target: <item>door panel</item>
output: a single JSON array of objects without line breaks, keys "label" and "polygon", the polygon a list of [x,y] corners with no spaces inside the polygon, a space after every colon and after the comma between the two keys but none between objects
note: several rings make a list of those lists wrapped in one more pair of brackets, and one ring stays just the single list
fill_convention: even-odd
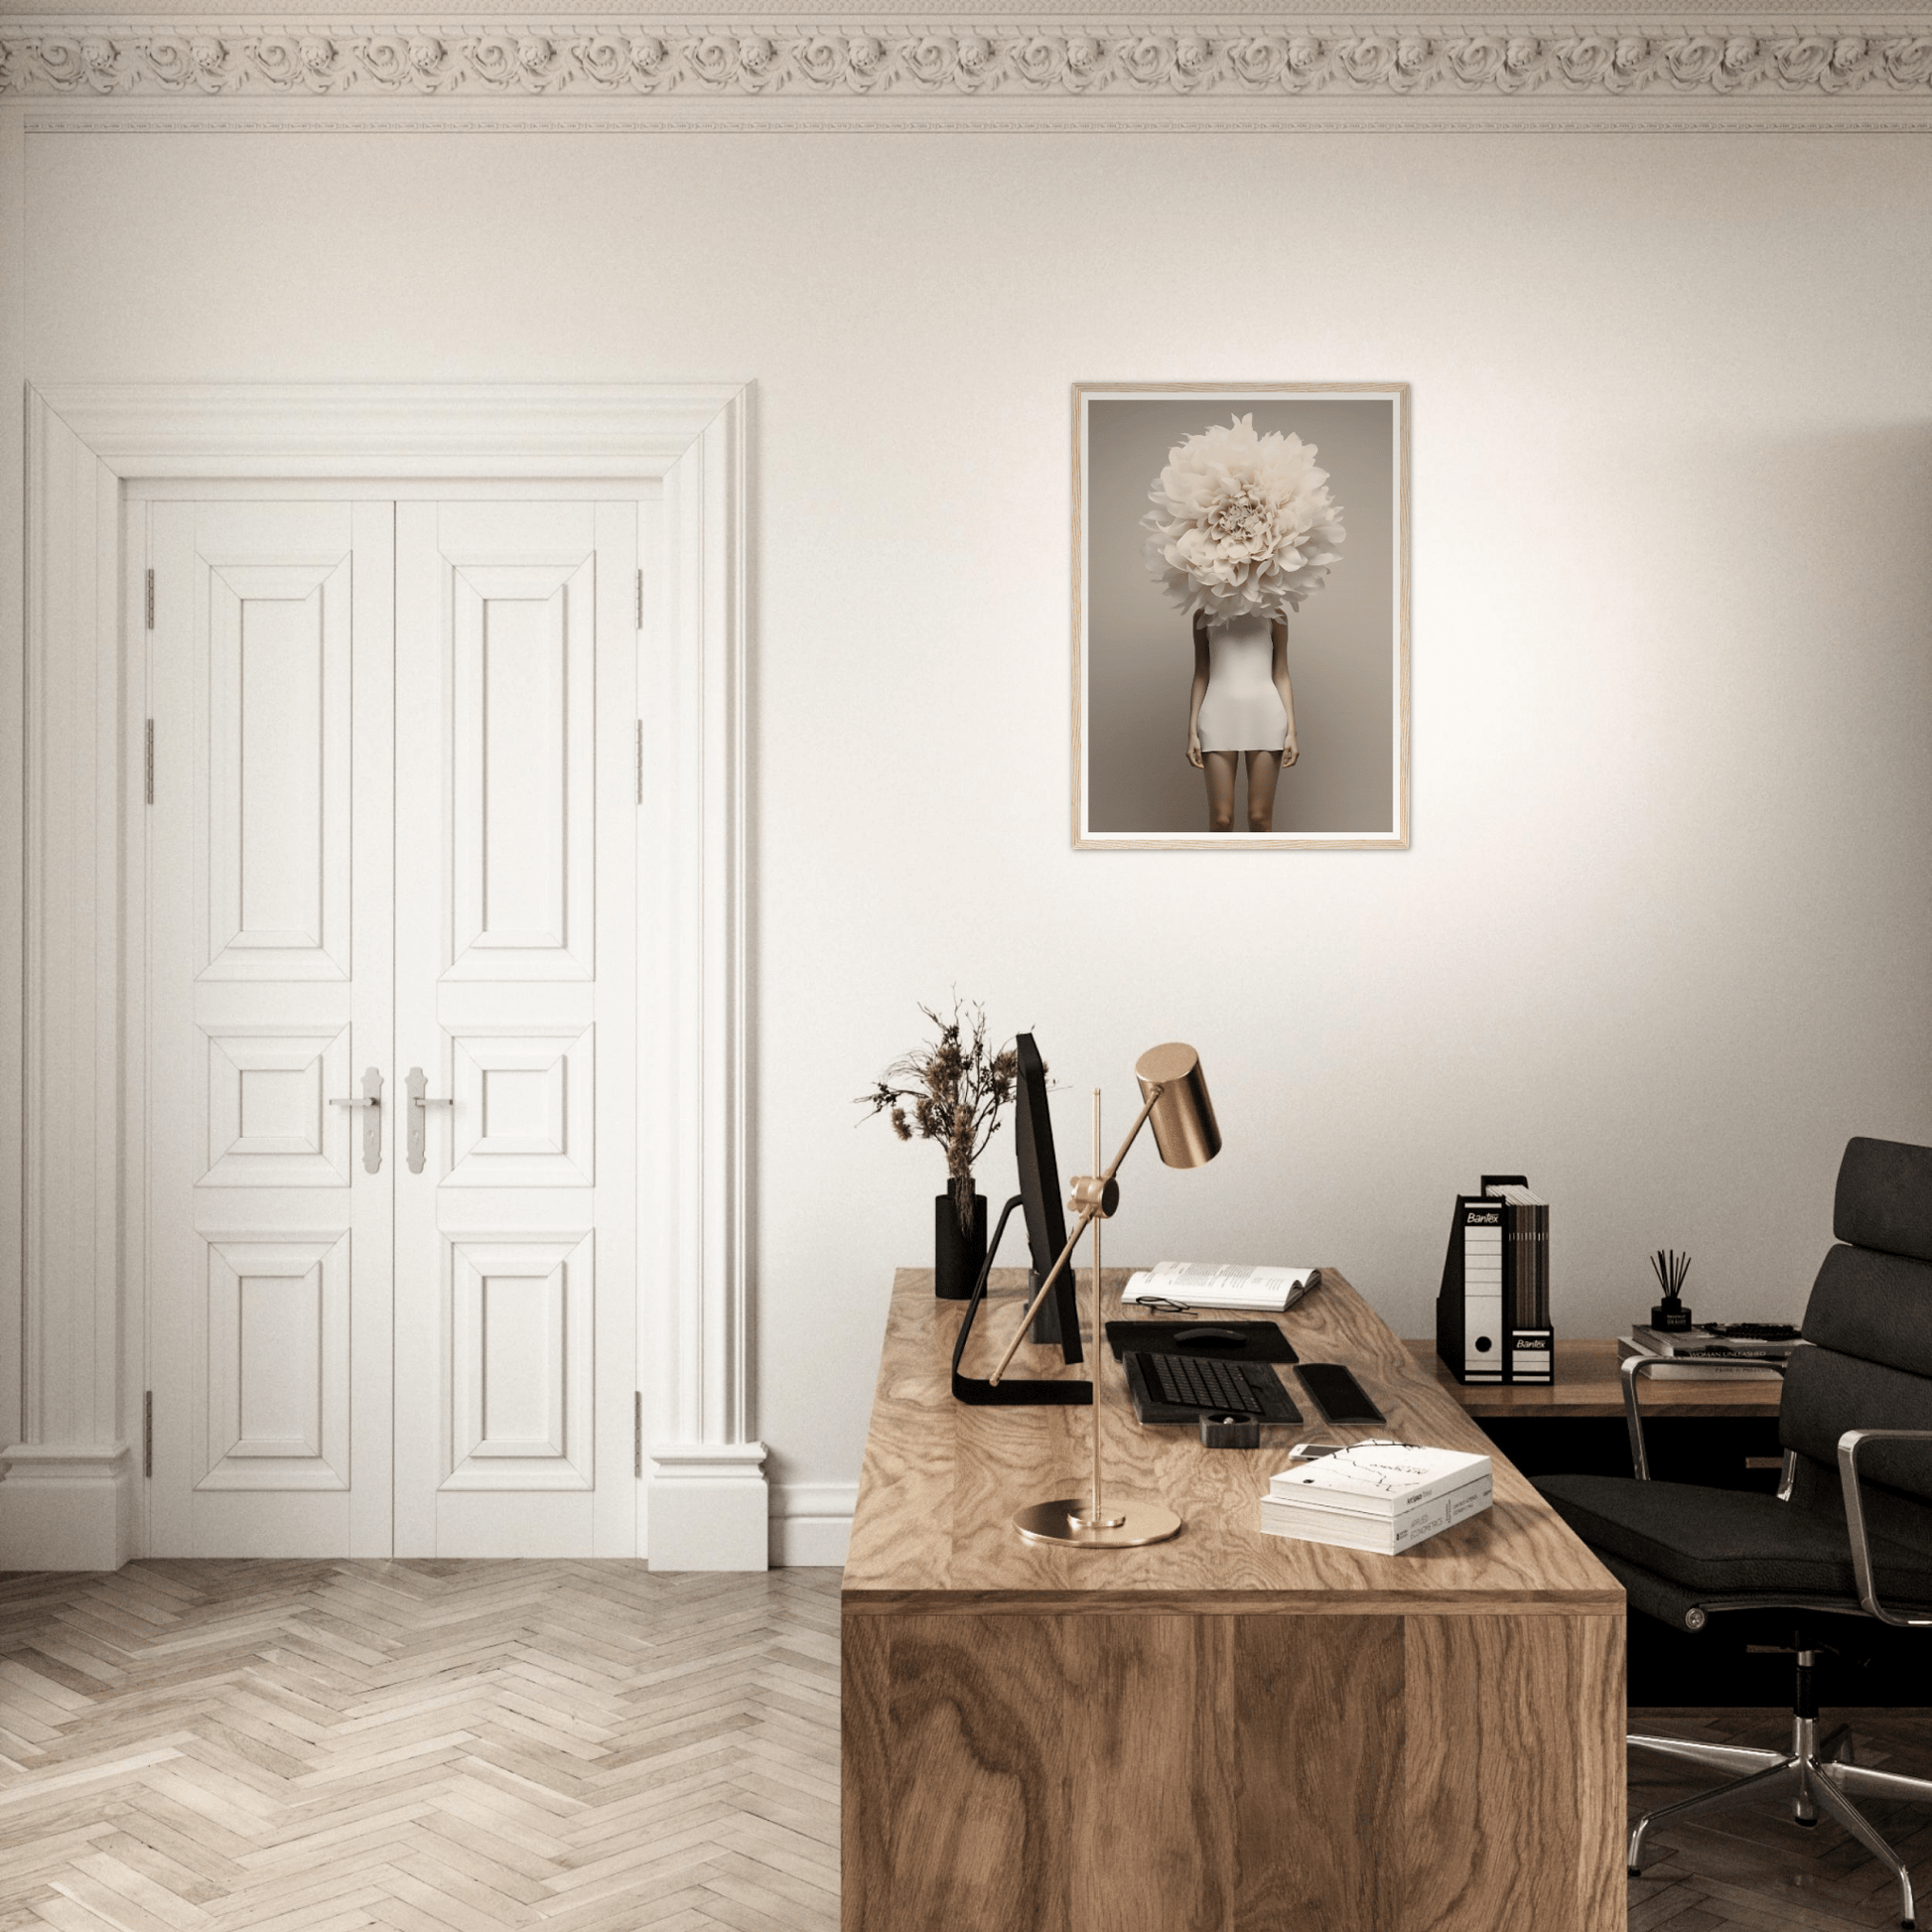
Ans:
[{"label": "door panel", "polygon": [[634,1546],[629,1416],[633,1259],[634,979],[632,925],[635,502],[463,502],[399,504],[397,534],[398,687],[397,1067],[427,1074],[424,1170],[397,1177],[397,1555],[627,1554]]},{"label": "door panel", "polygon": [[157,618],[150,643],[150,695],[156,730],[155,803],[149,815],[149,1216],[152,1383],[156,1397],[150,1547],[155,1555],[384,1555],[390,1550],[391,1136],[384,1121],[382,1172],[365,1172],[359,1110],[334,1103],[359,1094],[362,1069],[392,1065],[390,835],[393,521],[388,503],[163,503],[149,506]]},{"label": "door panel", "polygon": [[346,556],[333,567],[279,568],[209,565],[206,571],[208,698],[207,782],[209,978],[343,979],[349,977],[351,610],[350,562]]},{"label": "door panel", "polygon": [[[595,687],[595,553],[573,568],[450,567],[452,631],[449,665],[453,688],[450,805],[455,928],[448,978],[488,981],[593,977],[595,819],[593,726]],[[586,520],[589,506],[544,505],[546,509]]]}]

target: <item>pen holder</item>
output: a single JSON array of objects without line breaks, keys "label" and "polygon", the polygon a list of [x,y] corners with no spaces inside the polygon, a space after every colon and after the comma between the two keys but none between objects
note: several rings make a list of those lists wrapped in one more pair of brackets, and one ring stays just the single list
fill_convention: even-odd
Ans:
[{"label": "pen holder", "polygon": [[1208,1448],[1250,1449],[1260,1446],[1260,1424],[1253,1419],[1245,1417],[1203,1415],[1198,1424],[1201,1443]]},{"label": "pen holder", "polygon": [[1692,1311],[1680,1299],[1673,1298],[1653,1306],[1651,1313],[1650,1326],[1657,1330],[1672,1332],[1688,1330],[1694,1326]]}]

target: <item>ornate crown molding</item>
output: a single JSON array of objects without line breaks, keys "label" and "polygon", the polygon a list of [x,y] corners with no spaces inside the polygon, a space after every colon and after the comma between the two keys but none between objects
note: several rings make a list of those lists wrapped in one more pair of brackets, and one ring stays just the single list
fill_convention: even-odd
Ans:
[{"label": "ornate crown molding", "polygon": [[0,92],[43,99],[365,102],[486,101],[786,103],[940,102],[951,104],[1212,102],[1219,106],[1331,102],[1683,104],[1858,103],[1908,109],[1894,124],[1915,124],[1932,101],[1932,20],[1870,27],[1343,25],[1262,20],[1071,25],[1036,22],[740,26],[660,23],[348,26],[0,19]]}]

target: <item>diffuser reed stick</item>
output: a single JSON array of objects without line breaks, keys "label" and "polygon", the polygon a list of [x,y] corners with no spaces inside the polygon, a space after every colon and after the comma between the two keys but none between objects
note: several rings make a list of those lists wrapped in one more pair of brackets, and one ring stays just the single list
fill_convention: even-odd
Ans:
[{"label": "diffuser reed stick", "polygon": [[1659,1250],[1651,1257],[1651,1265],[1665,1297],[1671,1300],[1679,1299],[1691,1262],[1691,1256],[1672,1250]]}]

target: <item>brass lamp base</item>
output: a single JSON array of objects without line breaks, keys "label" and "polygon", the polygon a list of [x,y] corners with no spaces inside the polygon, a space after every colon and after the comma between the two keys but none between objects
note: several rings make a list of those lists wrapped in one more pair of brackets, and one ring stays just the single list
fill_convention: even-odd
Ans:
[{"label": "brass lamp base", "polygon": [[1170,1540],[1179,1533],[1183,1522],[1174,1512],[1158,1503],[1107,1498],[1105,1522],[1088,1524],[1091,1497],[1072,1497],[1036,1503],[1019,1510],[1011,1520],[1023,1538],[1031,1542],[1090,1548],[1134,1548]]}]

